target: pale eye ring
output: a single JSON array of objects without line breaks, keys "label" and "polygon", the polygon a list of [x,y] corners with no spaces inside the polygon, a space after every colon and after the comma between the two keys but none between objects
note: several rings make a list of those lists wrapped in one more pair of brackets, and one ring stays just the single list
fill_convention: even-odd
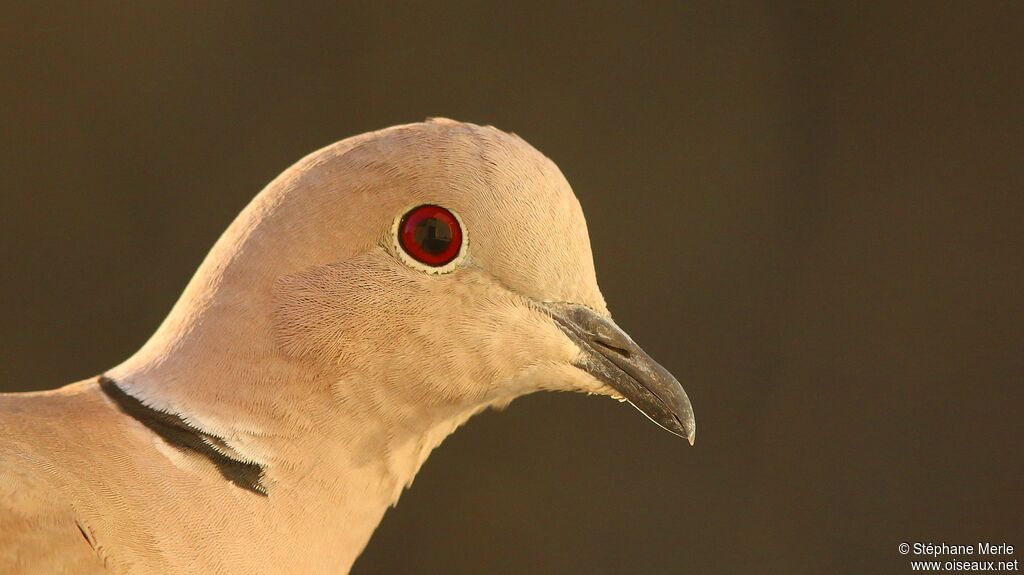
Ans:
[{"label": "pale eye ring", "polygon": [[465,252],[467,239],[460,220],[454,212],[435,204],[424,204],[412,208],[396,221],[394,232],[395,240],[401,254],[405,255],[418,265],[412,266],[431,273],[442,273],[453,270]]}]

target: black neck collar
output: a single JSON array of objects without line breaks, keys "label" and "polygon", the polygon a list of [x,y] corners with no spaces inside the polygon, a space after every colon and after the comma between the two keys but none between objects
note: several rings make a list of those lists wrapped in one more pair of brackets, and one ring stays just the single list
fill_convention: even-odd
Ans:
[{"label": "black neck collar", "polygon": [[169,444],[181,449],[193,452],[210,460],[218,469],[224,478],[238,486],[265,497],[267,493],[262,483],[264,468],[259,464],[239,458],[227,444],[223,438],[204,431],[192,425],[178,415],[153,408],[127,393],[117,385],[115,381],[105,376],[99,376],[99,387],[118,407],[125,414],[139,422]]}]

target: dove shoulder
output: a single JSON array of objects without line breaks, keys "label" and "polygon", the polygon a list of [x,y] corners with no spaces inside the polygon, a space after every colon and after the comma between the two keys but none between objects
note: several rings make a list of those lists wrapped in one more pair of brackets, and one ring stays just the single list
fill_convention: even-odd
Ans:
[{"label": "dove shoulder", "polygon": [[88,575],[109,573],[96,551],[88,528],[80,521],[56,471],[57,462],[47,445],[53,442],[68,448],[73,437],[66,437],[66,431],[56,435],[53,424],[70,419],[63,402],[53,399],[63,391],[53,392],[22,394],[0,394],[0,573],[7,575],[25,575],[42,573]]}]

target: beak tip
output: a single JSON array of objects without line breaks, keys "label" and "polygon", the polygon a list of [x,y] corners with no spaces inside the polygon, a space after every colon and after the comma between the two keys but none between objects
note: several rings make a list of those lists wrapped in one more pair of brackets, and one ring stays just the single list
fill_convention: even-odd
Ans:
[{"label": "beak tip", "polygon": [[693,446],[695,441],[695,421],[690,417],[685,423],[677,417],[675,417],[675,429],[670,430],[675,434],[686,439],[691,447]]}]

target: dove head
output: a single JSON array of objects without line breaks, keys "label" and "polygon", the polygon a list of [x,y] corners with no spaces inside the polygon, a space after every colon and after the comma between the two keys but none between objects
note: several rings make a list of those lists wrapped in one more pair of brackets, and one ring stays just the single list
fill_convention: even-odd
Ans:
[{"label": "dove head", "polygon": [[341,380],[371,382],[419,404],[501,402],[538,388],[604,390],[604,385],[571,366],[577,347],[539,306],[547,302],[572,302],[608,314],[597,284],[586,226],[580,205],[557,166],[520,138],[489,127],[437,120],[377,132],[327,148],[304,160],[277,183],[297,197],[290,217],[299,232],[283,252],[293,262],[273,280],[274,339],[283,355],[339,368]]},{"label": "dove head", "polygon": [[[517,136],[492,128],[445,120],[434,120],[356,136],[313,153],[279,175],[243,212],[216,245],[168,319],[135,361],[173,364],[174,351],[192,347],[190,362],[206,356],[216,377],[235,380],[242,373],[262,412],[289,410],[317,396],[356,416],[363,410],[384,410],[403,421],[435,409],[447,413],[468,413],[540,389],[585,391],[626,398],[664,428],[692,439],[692,412],[679,384],[612,323],[596,279],[586,224],[578,199],[554,163]],[[205,404],[224,404],[240,394],[219,384],[189,395],[206,395]],[[232,418],[227,409],[212,420]],[[165,387],[186,379],[171,376]],[[299,369],[302,377],[283,376]]]}]

